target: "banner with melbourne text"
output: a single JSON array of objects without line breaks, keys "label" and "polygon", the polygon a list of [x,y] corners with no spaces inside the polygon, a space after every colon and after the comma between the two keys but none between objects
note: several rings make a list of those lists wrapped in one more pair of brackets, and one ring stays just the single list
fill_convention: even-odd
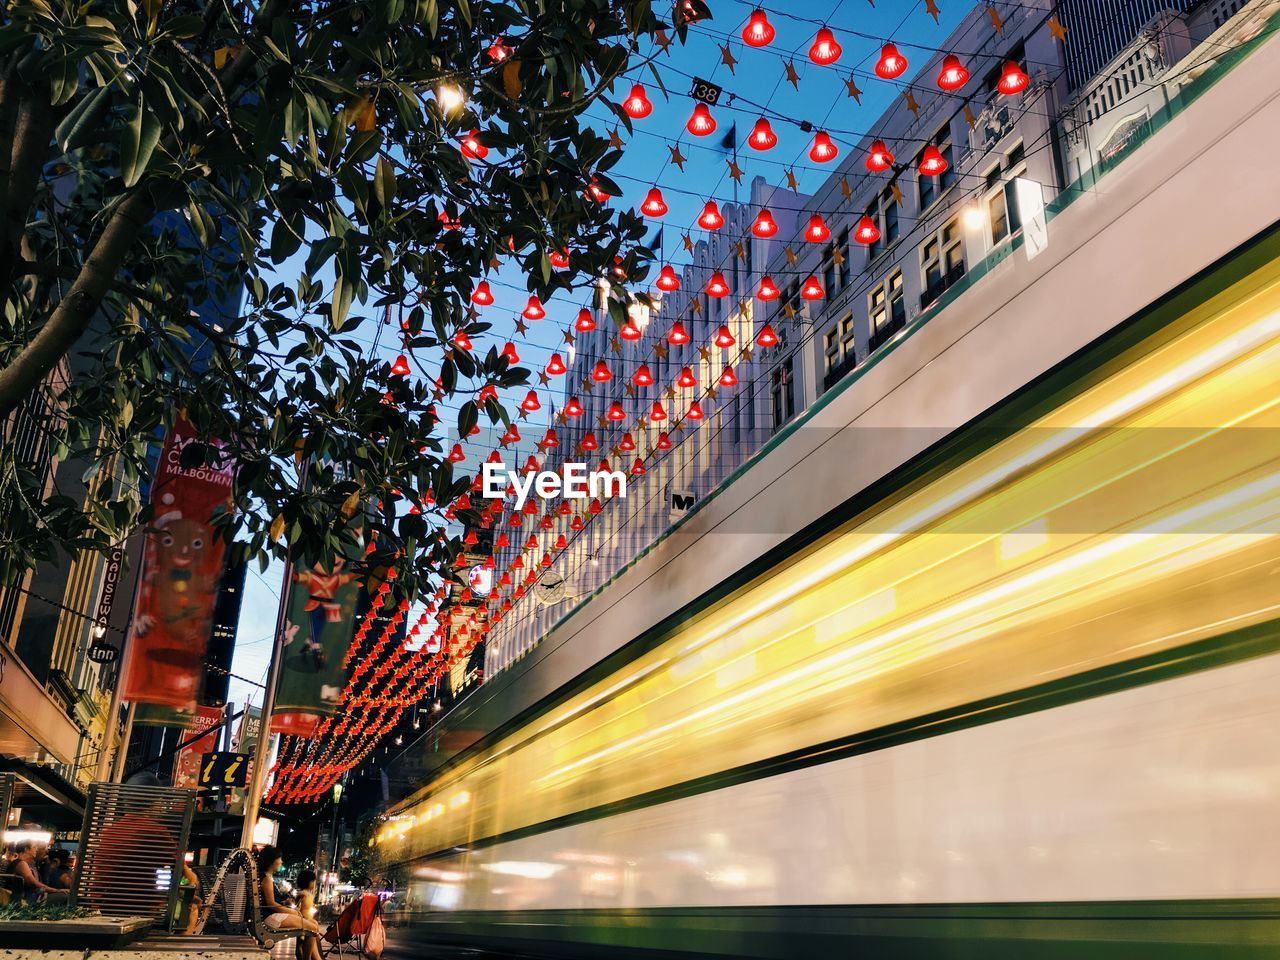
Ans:
[{"label": "banner with melbourne text", "polygon": [[197,439],[190,424],[180,417],[163,445],[152,490],[154,514],[146,540],[137,601],[124,656],[121,697],[131,702],[167,705],[187,712],[193,709],[199,697],[226,547],[213,528],[212,519],[229,508],[234,465],[228,462],[184,466],[184,453]]}]

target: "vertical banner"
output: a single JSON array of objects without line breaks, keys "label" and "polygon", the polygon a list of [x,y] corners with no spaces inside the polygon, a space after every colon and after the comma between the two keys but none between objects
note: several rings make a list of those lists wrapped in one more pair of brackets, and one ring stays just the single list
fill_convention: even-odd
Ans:
[{"label": "vertical banner", "polygon": [[349,674],[344,662],[353,636],[361,590],[356,575],[344,570],[345,560],[338,558],[329,566],[318,564],[309,569],[294,572],[287,599],[283,649],[275,703],[270,726],[270,731],[305,736],[313,736],[322,718],[334,715]]},{"label": "vertical banner", "polygon": [[222,707],[200,706],[196,708],[192,729],[183,738],[193,741],[182,748],[175,757],[172,781],[174,787],[196,789],[199,785],[203,754],[215,752],[222,729],[218,725],[224,717]]},{"label": "vertical banner", "polygon": [[183,467],[183,451],[196,440],[192,427],[180,417],[166,440],[156,471],[152,494],[154,516],[145,547],[140,587],[122,673],[121,697],[132,702],[164,705],[190,711],[198,700],[211,631],[218,583],[222,573],[226,543],[213,530],[212,518],[228,508],[234,468],[231,463]]}]

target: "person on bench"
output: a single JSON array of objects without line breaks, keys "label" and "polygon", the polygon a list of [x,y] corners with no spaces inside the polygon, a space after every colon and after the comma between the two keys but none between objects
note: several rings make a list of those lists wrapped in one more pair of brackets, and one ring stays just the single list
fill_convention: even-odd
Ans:
[{"label": "person on bench", "polygon": [[273,846],[266,846],[258,853],[258,864],[261,906],[265,925],[269,930],[279,933],[296,933],[302,940],[300,953],[304,960],[320,960],[318,941],[320,930],[318,923],[314,919],[302,915],[300,910],[281,904],[273,877],[282,865],[282,858],[278,849]]}]

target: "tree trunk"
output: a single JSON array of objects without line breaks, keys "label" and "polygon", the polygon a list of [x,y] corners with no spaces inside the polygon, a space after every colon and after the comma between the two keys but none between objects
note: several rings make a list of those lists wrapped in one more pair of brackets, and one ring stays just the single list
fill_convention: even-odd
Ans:
[{"label": "tree trunk", "polygon": [[77,277],[46,323],[11,363],[0,372],[0,421],[6,419],[32,390],[36,388],[85,332],[111,284],[118,274],[139,233],[148,223],[154,212],[151,202],[145,191],[137,191],[126,198],[115,210]]}]

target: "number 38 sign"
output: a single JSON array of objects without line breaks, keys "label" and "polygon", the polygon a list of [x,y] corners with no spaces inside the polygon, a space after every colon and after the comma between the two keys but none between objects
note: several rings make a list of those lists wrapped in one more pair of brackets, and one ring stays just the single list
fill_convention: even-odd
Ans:
[{"label": "number 38 sign", "polygon": [[706,80],[694,77],[689,95],[694,99],[701,101],[709,105],[716,105],[721,97],[723,92],[722,88]]}]

